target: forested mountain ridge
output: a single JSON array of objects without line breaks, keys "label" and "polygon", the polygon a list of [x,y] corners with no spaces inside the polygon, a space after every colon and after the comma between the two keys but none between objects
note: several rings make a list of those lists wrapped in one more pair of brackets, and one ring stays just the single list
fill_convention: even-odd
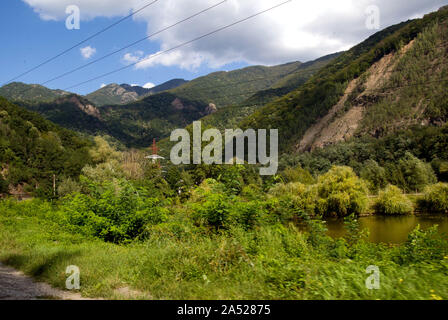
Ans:
[{"label": "forested mountain ridge", "polygon": [[53,174],[59,181],[68,177],[77,178],[82,168],[91,160],[87,149],[93,144],[75,133],[52,123],[36,113],[24,109],[9,102],[0,96],[0,193],[14,193],[19,194],[29,192],[35,192],[40,195],[50,197],[52,193]]},{"label": "forested mountain ridge", "polygon": [[[338,54],[334,54],[308,63],[294,62],[272,67],[255,66],[229,72],[218,72],[187,82],[181,79],[175,79],[152,89],[148,89],[126,85],[110,85],[85,97],[65,92],[63,96],[53,94],[53,90],[45,88],[47,93],[44,100],[33,95],[32,85],[23,85],[22,91],[29,92],[26,100],[18,101],[19,105],[39,113],[51,121],[69,129],[92,135],[108,135],[130,147],[141,147],[151,143],[153,138],[161,139],[167,137],[172,129],[185,127],[194,121],[226,108],[229,103],[239,102],[212,122],[224,124],[236,123],[242,118],[250,114],[258,107],[274,99],[287,93],[304,82]],[[92,97],[101,103],[112,102],[114,104],[98,105],[91,100]],[[164,90],[179,85],[177,88],[153,94],[157,90]],[[134,101],[123,104],[121,99]],[[249,109],[242,105],[251,103]],[[224,117],[226,121],[220,122],[220,118]]]},{"label": "forested mountain ridge", "polygon": [[30,84],[30,85],[19,82],[14,82],[6,85],[0,88],[0,96],[2,96],[10,101],[24,103],[33,103],[49,102],[54,100],[70,93],[60,90],[53,90],[37,84]]},{"label": "forested mountain ridge", "polygon": [[205,126],[210,126],[215,127],[221,130],[228,128],[233,128],[238,126],[239,122],[249,116],[264,105],[281,97],[298,88],[305,83],[322,68],[342,53],[334,53],[306,63],[300,64],[296,70],[279,79],[270,87],[266,89],[251,93],[250,97],[238,104],[219,109],[217,112],[202,119]]},{"label": "forested mountain ridge", "polygon": [[253,66],[228,72],[225,71],[215,72],[205,76],[197,78],[181,86],[169,91],[178,97],[201,102],[208,104],[212,103],[219,109],[231,105],[238,104],[249,98],[256,92],[268,89],[273,85],[288,75],[298,71],[302,63],[300,62],[293,62],[289,63],[270,67],[262,66]]},{"label": "forested mountain ridge", "polygon": [[421,18],[396,25],[379,32],[340,56],[321,70],[303,86],[287,95],[270,103],[241,122],[242,127],[251,128],[279,128],[281,150],[285,152],[310,150],[368,134],[378,137],[386,135],[398,129],[416,124],[441,124],[446,121],[447,113],[446,93],[441,79],[446,72],[446,25],[448,12],[445,8]]},{"label": "forested mountain ridge", "polygon": [[157,94],[157,93],[173,89],[183,84],[189,82],[182,79],[173,79],[152,88],[146,88],[139,86],[135,86],[127,84],[110,84],[96,91],[86,95],[86,98],[92,102],[97,106],[122,104],[131,103],[136,101],[149,95]]}]

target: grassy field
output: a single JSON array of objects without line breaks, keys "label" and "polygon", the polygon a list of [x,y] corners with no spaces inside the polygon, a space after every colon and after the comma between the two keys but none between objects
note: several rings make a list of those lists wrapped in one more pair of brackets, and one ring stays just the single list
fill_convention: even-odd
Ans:
[{"label": "grassy field", "polygon": [[[81,269],[81,294],[86,297],[97,297],[111,299],[448,299],[448,243],[430,232],[415,231],[408,242],[401,247],[372,244],[363,240],[362,232],[353,227],[347,239],[332,240],[322,233],[321,225],[317,223],[312,226],[310,233],[301,233],[294,228],[281,225],[263,226],[251,231],[234,228],[222,233],[205,235],[192,232],[179,238],[169,233],[161,233],[144,241],[135,241],[126,245],[118,245],[76,234],[47,217],[53,213],[51,205],[35,200],[22,203],[0,202],[0,261],[59,288],[65,288],[66,266],[75,265]],[[368,290],[364,284],[368,276],[365,269],[370,265],[379,266],[381,274],[379,290]]]}]

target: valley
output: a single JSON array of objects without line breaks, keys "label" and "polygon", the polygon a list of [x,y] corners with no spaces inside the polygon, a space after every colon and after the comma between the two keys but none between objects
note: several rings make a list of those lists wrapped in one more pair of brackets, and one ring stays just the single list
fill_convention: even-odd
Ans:
[{"label": "valley", "polygon": [[[84,96],[17,81],[0,87],[0,262],[64,291],[67,265],[80,266],[82,281],[79,297],[113,299],[163,299],[362,300],[448,300],[448,228],[448,32],[448,6],[435,11],[379,30],[349,49],[306,62],[295,61],[269,66],[253,65],[230,71],[219,71],[187,81],[177,77],[154,87],[112,83]],[[373,290],[365,285],[367,265],[381,269],[381,288]],[[30,199],[18,202],[19,195]]]}]

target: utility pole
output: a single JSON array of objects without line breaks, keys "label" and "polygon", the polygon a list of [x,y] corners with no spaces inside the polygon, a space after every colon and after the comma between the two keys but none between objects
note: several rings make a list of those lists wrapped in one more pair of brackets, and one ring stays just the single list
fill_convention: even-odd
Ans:
[{"label": "utility pole", "polygon": [[53,197],[56,197],[56,176],[57,175],[53,174]]},{"label": "utility pole", "polygon": [[159,150],[156,144],[156,139],[153,139],[152,151],[152,155],[145,157],[147,159],[151,159],[154,164],[157,164],[158,167],[161,168],[160,161],[160,159],[165,159],[157,154]]}]

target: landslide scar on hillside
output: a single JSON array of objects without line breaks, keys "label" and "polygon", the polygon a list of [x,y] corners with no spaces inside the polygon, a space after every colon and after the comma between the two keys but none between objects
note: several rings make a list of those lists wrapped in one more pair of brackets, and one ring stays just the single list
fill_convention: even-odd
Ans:
[{"label": "landslide scar on hillside", "polygon": [[[363,91],[354,100],[357,104],[351,105],[349,110],[340,115],[343,111],[346,103],[350,95],[361,83],[361,77],[352,80],[348,85],[343,95],[336,105],[334,105],[324,117],[320,119],[312,126],[308,129],[296,148],[297,151],[302,152],[323,147],[347,140],[353,136],[357,129],[361,120],[363,119],[364,112],[370,101],[375,101],[375,94],[370,91],[379,90],[389,79],[398,61],[396,58],[397,53],[392,53],[385,56],[380,60],[374,64],[366,71],[367,79],[362,83],[363,87]],[[412,47],[414,39],[410,43],[403,47],[399,53],[400,57]]]}]

